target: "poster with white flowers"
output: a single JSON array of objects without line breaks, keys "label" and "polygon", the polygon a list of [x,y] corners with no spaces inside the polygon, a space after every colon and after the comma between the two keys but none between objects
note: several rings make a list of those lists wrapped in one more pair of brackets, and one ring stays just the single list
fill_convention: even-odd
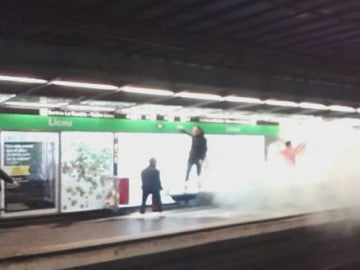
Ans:
[{"label": "poster with white flowers", "polygon": [[84,132],[61,132],[61,212],[70,212],[101,209],[105,207],[105,201],[108,189],[112,187],[111,183],[108,183],[107,176],[113,175],[113,133]]}]

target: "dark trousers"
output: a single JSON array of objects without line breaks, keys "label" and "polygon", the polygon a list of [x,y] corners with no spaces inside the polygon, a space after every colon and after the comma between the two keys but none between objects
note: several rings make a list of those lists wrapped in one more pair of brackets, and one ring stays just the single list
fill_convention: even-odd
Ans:
[{"label": "dark trousers", "polygon": [[150,194],[152,194],[153,198],[153,203],[155,203],[157,207],[157,209],[156,207],[157,212],[162,212],[162,204],[161,200],[160,191],[155,191],[143,190],[142,201],[140,212],[141,213],[145,213],[146,203],[147,199]]},{"label": "dark trousers", "polygon": [[200,176],[201,172],[201,167],[200,160],[198,159],[192,158],[190,157],[188,161],[187,169],[186,174],[186,181],[188,181],[191,169],[194,164],[196,165],[197,173],[198,176]]}]

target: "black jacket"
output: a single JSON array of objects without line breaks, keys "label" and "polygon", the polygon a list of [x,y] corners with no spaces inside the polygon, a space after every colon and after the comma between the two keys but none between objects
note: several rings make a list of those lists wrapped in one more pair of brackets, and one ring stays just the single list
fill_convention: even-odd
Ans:
[{"label": "black jacket", "polygon": [[148,167],[143,170],[141,174],[142,182],[142,188],[144,191],[153,192],[157,192],[161,190],[162,189],[161,184],[160,177],[160,173],[158,169],[156,169],[155,165],[149,165]]},{"label": "black jacket", "polygon": [[198,159],[204,160],[206,155],[207,149],[207,141],[203,134],[196,135],[192,135],[191,133],[184,130],[181,130],[182,132],[187,134],[192,137],[192,142],[189,158],[195,160],[200,160]]},{"label": "black jacket", "polygon": [[1,169],[0,170],[0,178],[4,180],[4,181],[9,183],[13,183],[13,181],[11,177],[4,171]]},{"label": "black jacket", "polygon": [[195,159],[200,159],[204,160],[205,156],[206,156],[207,146],[207,142],[205,137],[201,134],[202,135],[193,135],[192,138],[192,144],[190,152],[190,157],[194,158]]}]

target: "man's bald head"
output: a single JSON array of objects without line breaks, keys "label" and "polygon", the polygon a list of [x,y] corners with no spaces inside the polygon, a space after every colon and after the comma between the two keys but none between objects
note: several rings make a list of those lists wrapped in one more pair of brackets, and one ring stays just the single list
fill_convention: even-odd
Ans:
[{"label": "man's bald head", "polygon": [[154,158],[150,158],[149,163],[151,165],[156,165],[156,161],[157,162],[155,158],[153,157]]}]

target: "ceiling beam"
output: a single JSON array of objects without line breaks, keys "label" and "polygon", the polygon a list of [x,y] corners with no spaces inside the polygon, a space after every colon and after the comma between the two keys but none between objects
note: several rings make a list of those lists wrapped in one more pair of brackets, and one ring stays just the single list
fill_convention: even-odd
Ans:
[{"label": "ceiling beam", "polygon": [[331,100],[350,102],[360,102],[360,97],[357,90],[359,85],[332,84],[309,80],[305,78],[301,80],[295,80],[289,77],[274,76],[267,73],[258,73],[218,68],[209,68],[199,65],[188,65],[171,61],[140,57],[135,57],[114,52],[107,53],[89,49],[78,49],[19,42],[1,42],[0,47],[0,73],[10,73],[18,76],[31,74],[37,77],[49,80],[59,76],[65,80],[72,80],[114,84],[120,86],[126,84],[139,84],[167,88],[177,91],[188,89],[208,90],[219,93],[219,91],[246,96],[251,96],[263,98],[278,97],[285,99],[300,100],[304,99]]}]

